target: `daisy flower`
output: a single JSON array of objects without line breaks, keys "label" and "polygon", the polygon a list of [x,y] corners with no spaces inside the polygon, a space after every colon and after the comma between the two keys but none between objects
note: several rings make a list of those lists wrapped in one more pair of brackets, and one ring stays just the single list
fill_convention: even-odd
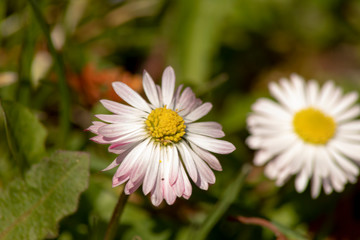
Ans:
[{"label": "daisy flower", "polygon": [[101,100],[102,105],[114,114],[101,114],[95,116],[102,121],[94,121],[89,130],[98,135],[91,139],[100,144],[110,144],[108,150],[118,155],[115,160],[103,171],[118,167],[112,182],[113,188],[126,182],[124,190],[126,194],[131,194],[141,186],[145,195],[150,193],[152,203],[157,207],[164,199],[169,205],[173,204],[177,197],[189,198],[193,190],[188,175],[200,189],[207,190],[209,185],[215,183],[215,176],[211,168],[218,171],[223,170],[217,158],[211,153],[226,154],[233,152],[236,148],[229,142],[217,139],[224,136],[221,125],[215,122],[195,122],[211,111],[212,103],[202,103],[189,87],[182,90],[182,85],[175,89],[175,73],[171,67],[167,67],[162,75],[162,86],[156,85],[148,73],[144,70],[143,79],[143,89],[150,103],[146,102],[139,94],[122,82],[113,82],[114,91],[130,105],[121,104],[110,100]]},{"label": "daisy flower", "polygon": [[269,83],[269,89],[271,94],[278,102],[263,98],[257,100],[252,107],[252,112],[247,119],[248,129],[251,134],[246,141],[249,147],[256,150],[254,161],[255,165],[265,165],[265,175],[275,180],[278,186],[282,186],[292,175],[296,175],[295,182],[295,187],[298,192],[303,192],[307,186],[309,179],[311,179],[311,194],[314,199],[319,196],[322,186],[326,194],[330,194],[333,190],[341,192],[347,182],[355,183],[359,172],[357,165],[360,161],[360,121],[355,119],[360,115],[360,107],[354,103],[358,100],[358,93],[352,92],[344,95],[341,88],[335,86],[332,81],[328,81],[320,88],[317,82],[313,81],[305,82],[303,78],[294,74],[289,79],[281,79],[279,83]]}]

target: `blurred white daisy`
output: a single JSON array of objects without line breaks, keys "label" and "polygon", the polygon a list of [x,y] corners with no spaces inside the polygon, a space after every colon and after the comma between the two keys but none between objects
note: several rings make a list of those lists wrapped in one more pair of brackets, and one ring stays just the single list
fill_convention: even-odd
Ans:
[{"label": "blurred white daisy", "polygon": [[141,96],[125,84],[121,82],[114,82],[113,87],[117,94],[131,106],[103,99],[101,103],[114,114],[108,115],[101,114],[95,116],[105,122],[95,121],[88,129],[98,135],[91,139],[100,144],[110,144],[109,151],[119,155],[104,171],[119,166],[113,178],[113,187],[126,183],[124,190],[126,194],[132,194],[142,183],[142,189],[145,195],[150,193],[152,202],[156,207],[165,199],[168,204],[173,204],[177,197],[189,198],[192,192],[192,187],[188,175],[200,189],[207,190],[209,185],[215,183],[215,176],[211,169],[222,171],[221,165],[218,160],[211,152],[222,154],[228,154],[236,149],[230,142],[217,139],[224,136],[221,125],[215,122],[194,122],[207,114],[212,108],[212,103],[204,103],[198,99],[190,88],[186,88],[181,93],[182,85],[175,90],[175,74],[173,68],[167,67],[163,74],[161,87],[155,84],[149,74],[145,71],[143,77],[143,85],[145,93],[150,102],[146,102]]},{"label": "blurred white daisy", "polygon": [[270,93],[278,102],[263,98],[257,100],[252,107],[252,111],[247,120],[248,128],[251,134],[246,141],[249,147],[256,150],[254,162],[257,166],[266,164],[265,173],[268,177],[275,180],[278,186],[283,185],[292,175],[296,175],[295,184],[297,192],[303,192],[311,178],[311,194],[314,199],[319,196],[322,186],[326,194],[330,194],[333,190],[341,192],[347,182],[355,183],[359,172],[357,165],[360,161],[360,120],[353,120],[360,115],[360,107],[354,103],[358,100],[358,94],[354,92],[343,95],[342,88],[336,87],[332,81],[326,82],[320,90],[318,83],[314,81],[305,82],[299,75],[291,75],[291,79],[281,79],[279,83],[269,83]]}]

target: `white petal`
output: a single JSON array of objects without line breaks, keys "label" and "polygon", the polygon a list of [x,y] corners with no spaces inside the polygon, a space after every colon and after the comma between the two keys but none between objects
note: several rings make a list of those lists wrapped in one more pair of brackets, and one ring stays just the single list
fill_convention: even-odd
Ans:
[{"label": "white petal", "polygon": [[207,102],[198,107],[187,115],[186,117],[185,115],[185,122],[187,122],[187,123],[195,121],[201,118],[207,114],[212,108],[212,104]]},{"label": "white petal", "polygon": [[174,103],[175,108],[178,104],[180,98],[180,94],[183,87],[182,83],[181,85],[179,85],[175,91],[173,100],[174,102]]},{"label": "white petal", "polygon": [[129,143],[139,141],[144,139],[147,138],[147,131],[146,133],[145,129],[139,128],[141,129],[134,130],[130,128],[129,128],[128,132],[125,132],[125,131],[118,135],[118,137],[103,137],[106,138],[108,140],[107,143]]},{"label": "white petal", "polygon": [[127,150],[127,149],[135,147],[136,145],[140,143],[140,141],[138,142],[126,143],[122,142],[116,143],[111,144],[108,148],[108,151],[111,152],[118,154],[120,154]]},{"label": "white petal", "polygon": [[142,122],[135,122],[133,123],[119,123],[109,124],[99,128],[99,134],[100,134],[106,137],[116,137],[125,135],[133,132],[138,131],[139,128],[144,128],[144,123]]},{"label": "white petal", "polygon": [[289,148],[293,145],[298,142],[300,142],[297,136],[293,133],[281,134],[276,135],[276,132],[274,135],[268,136],[263,136],[263,138],[261,142],[261,148],[262,148],[270,153],[274,155],[284,151]]},{"label": "white petal", "polygon": [[196,166],[193,158],[190,152],[189,151],[189,147],[185,144],[187,143],[179,142],[178,145],[178,149],[180,153],[182,160],[185,165],[187,172],[193,181],[194,182],[196,183],[198,180],[198,174]]},{"label": "white petal", "polygon": [[148,103],[136,92],[124,83],[120,82],[113,82],[112,84],[115,91],[122,99],[131,105],[136,108],[144,111],[149,113],[151,112],[151,108],[150,108]]},{"label": "white petal", "polygon": [[171,205],[175,202],[176,198],[176,194],[172,187],[171,186],[169,180],[170,171],[172,163],[173,163],[172,158],[172,152],[169,151],[170,148],[161,148],[162,152],[163,158],[162,156],[163,161],[159,164],[163,165],[163,169],[161,181],[161,186],[164,198],[166,200],[167,204]]},{"label": "white petal", "polygon": [[278,104],[268,99],[262,98],[256,101],[252,106],[252,110],[257,113],[263,115],[267,116],[269,118],[275,119],[279,119],[285,121],[289,121],[292,117],[288,111],[284,108]]},{"label": "white petal", "polygon": [[360,112],[360,107],[357,105],[342,113],[336,116],[336,121],[338,122],[342,122],[350,120],[355,118],[359,116]]},{"label": "white petal", "polygon": [[331,160],[328,154],[326,154],[324,147],[320,146],[319,146],[315,152],[314,171],[318,175],[322,178],[324,178],[328,177],[329,173],[329,162],[331,162]]},{"label": "white petal", "polygon": [[143,156],[141,156],[146,149],[148,141],[145,141],[139,144],[130,151],[126,156],[119,167],[114,176],[120,177],[123,175],[131,175],[131,174],[134,169],[135,164],[138,163],[139,159]]},{"label": "white petal", "polygon": [[360,140],[360,133],[354,132],[348,132],[340,131],[338,130],[336,134],[336,138],[342,141],[351,142],[358,144],[359,144]]},{"label": "white petal", "polygon": [[316,106],[318,102],[319,94],[319,86],[317,82],[312,80],[308,82],[306,92],[307,90],[307,95],[306,93],[308,105],[312,106]]},{"label": "white petal", "polygon": [[141,117],[137,115],[132,115],[130,114],[126,115],[108,114],[98,114],[94,116],[101,120],[110,123],[128,123],[139,122],[139,121],[143,122],[144,120],[145,115]]},{"label": "white petal", "polygon": [[215,176],[214,174],[207,164],[195,153],[189,148],[190,149],[188,149],[192,156],[197,167],[197,168],[199,175],[198,181],[196,183],[201,189],[206,190],[208,189],[208,184],[214,184],[215,182]]},{"label": "white petal", "polygon": [[209,127],[209,123],[208,125],[206,122],[198,122],[194,123],[191,123],[186,126],[187,131],[193,133],[216,138],[220,138],[225,136],[224,132],[221,129]]},{"label": "white petal", "polygon": [[127,180],[128,182],[129,176],[130,175],[125,175],[127,174],[123,175],[119,177],[118,177],[114,175],[112,181],[112,187],[115,187],[120,185],[126,182]]},{"label": "white petal", "polygon": [[151,104],[155,106],[155,108],[157,108],[161,107],[158,94],[155,83],[154,82],[150,75],[145,71],[144,70],[143,79],[143,85],[144,91]]},{"label": "white petal", "polygon": [[301,169],[303,170],[297,175],[295,182],[295,187],[297,191],[297,192],[302,193],[305,189],[308,183],[309,177],[307,174],[307,171],[305,169]]},{"label": "white petal", "polygon": [[180,168],[181,172],[183,180],[184,180],[184,192],[182,196],[186,199],[187,199],[191,196],[192,192],[192,186],[188,178],[188,177],[185,172],[184,168],[181,163]]},{"label": "white petal", "polygon": [[337,151],[350,158],[356,161],[360,162],[360,150],[359,145],[350,143],[349,142],[341,141],[338,139],[333,139],[333,140],[329,142],[329,147],[336,149]]},{"label": "white petal", "polygon": [[319,175],[318,174],[314,174],[313,178],[312,179],[311,195],[314,199],[318,197],[320,193],[321,187],[321,179]]},{"label": "white petal", "polygon": [[222,130],[222,128],[221,124],[220,124],[216,122],[211,122],[211,121],[209,122],[197,122],[188,124],[188,126],[191,126],[199,128],[213,129]]},{"label": "white petal", "polygon": [[162,88],[163,104],[169,106],[172,101],[174,93],[175,85],[175,75],[174,71],[172,67],[168,67],[164,70],[162,78]]},{"label": "white petal", "polygon": [[335,191],[339,192],[343,191],[345,185],[347,181],[347,179],[343,171],[337,166],[336,166],[334,162],[331,162],[330,166],[329,164],[330,170],[330,174],[328,178],[332,186],[335,190]]},{"label": "white petal", "polygon": [[186,115],[190,110],[189,108],[194,104],[196,99],[194,94],[190,87],[187,87],[182,93],[175,107],[180,113],[184,113],[185,111]]},{"label": "white petal", "polygon": [[248,126],[248,129],[251,134],[256,136],[260,136],[266,138],[273,137],[277,137],[277,135],[287,135],[292,134],[293,131],[291,130],[285,129],[288,128],[280,125],[278,126],[274,126],[270,128],[269,127],[257,126]]},{"label": "white petal", "polygon": [[353,105],[358,98],[358,94],[356,92],[352,92],[347,94],[346,94],[334,108],[330,110],[332,115],[335,116],[343,112],[348,109],[351,105]]},{"label": "white petal", "polygon": [[118,158],[114,158],[116,159],[109,165],[104,169],[101,171],[106,171],[112,169],[120,164],[122,162],[119,162]]},{"label": "white petal", "polygon": [[163,194],[161,184],[161,178],[163,170],[163,166],[160,164],[159,163],[159,168],[158,173],[156,177],[155,183],[153,188],[151,191],[151,200],[154,206],[158,206],[163,200]]},{"label": "white petal", "polygon": [[150,161],[149,162],[145,176],[142,188],[145,195],[147,195],[154,187],[157,181],[157,177],[158,173],[160,158],[160,151],[159,146],[154,146],[151,156],[149,156]]},{"label": "white petal", "polygon": [[292,74],[290,78],[293,86],[294,92],[292,95],[293,96],[294,106],[296,105],[296,109],[303,108],[307,105],[305,97],[305,83],[304,79],[300,76],[296,74]]},{"label": "white petal", "polygon": [[253,161],[256,166],[261,166],[263,165],[271,159],[274,155],[274,154],[264,150],[260,150],[255,153],[254,159]]},{"label": "white petal", "polygon": [[143,151],[131,170],[130,179],[132,182],[136,183],[143,180],[145,176],[147,168],[150,163],[152,159],[148,158],[152,155],[152,151],[154,150],[154,147],[152,143],[149,143],[150,140],[148,139],[143,142],[145,142],[145,146]]},{"label": "white petal", "polygon": [[278,170],[276,166],[276,159],[272,160],[274,161],[271,161],[265,166],[264,173],[267,177],[273,180],[276,179],[277,175],[279,174]]},{"label": "white petal", "polygon": [[289,120],[279,119],[271,117],[267,116],[269,115],[264,115],[253,113],[254,114],[250,114],[247,118],[247,125],[251,127],[257,127],[270,128],[274,128],[274,127],[280,130],[285,131],[292,130],[292,125],[291,125]]},{"label": "white petal", "polygon": [[100,101],[105,108],[114,113],[119,115],[127,117],[131,116],[140,118],[148,116],[147,115],[147,113],[133,107],[119,103],[109,100],[100,100]]},{"label": "white petal", "polygon": [[291,174],[291,168],[286,168],[279,172],[279,173],[276,180],[276,185],[279,186],[283,186],[286,181],[290,178]]},{"label": "white petal", "polygon": [[319,96],[319,98],[316,104],[321,107],[325,107],[328,106],[330,101],[332,101],[333,97],[334,97],[334,93],[335,87],[333,82],[331,81],[327,81],[322,87]]},{"label": "white petal", "polygon": [[297,158],[303,149],[303,144],[299,141],[298,141],[294,144],[288,147],[283,153],[282,153],[278,156],[274,162],[275,163],[276,163],[274,167],[276,172],[281,172],[285,169],[283,168],[290,168],[291,165],[293,165],[292,161],[296,161],[296,156]]},{"label": "white petal", "polygon": [[232,152],[235,150],[235,146],[231,143],[226,141],[212,138],[204,136],[188,133],[186,139],[190,141],[200,147],[211,152],[222,154],[227,154]]},{"label": "white petal", "polygon": [[357,166],[351,161],[344,157],[332,148],[328,148],[329,155],[330,154],[333,158],[334,160],[340,168],[344,170],[347,174],[351,175],[358,176],[359,172],[359,170]]},{"label": "white petal", "polygon": [[316,147],[310,144],[306,145],[305,146],[304,151],[302,155],[303,155],[304,166],[303,169],[306,170],[308,176],[310,177],[313,175],[314,167],[314,161],[316,161]]},{"label": "white petal", "polygon": [[338,127],[338,131],[341,131],[348,132],[352,133],[356,131],[360,131],[360,120],[356,120],[354,121],[348,122],[340,124]]},{"label": "white petal", "polygon": [[280,87],[277,83],[271,82],[269,85],[269,89],[271,93],[271,95],[275,97],[279,102],[289,110],[292,111],[292,106],[289,101],[289,97],[285,90]]},{"label": "white petal", "polygon": [[94,125],[92,125],[88,128],[85,130],[91,131],[93,133],[98,134],[98,130],[99,128],[104,126],[108,124],[98,121],[93,121],[92,124]]},{"label": "white petal", "polygon": [[209,166],[215,170],[220,171],[222,171],[222,168],[220,163],[218,159],[212,154],[205,150],[190,142],[190,145],[194,152],[199,155],[200,158],[206,162]]},{"label": "white petal", "polygon": [[101,171],[106,171],[111,169],[119,165],[124,159],[127,155],[136,145],[134,144],[125,144],[121,150],[121,153],[119,153],[118,157],[107,167]]},{"label": "white petal", "polygon": [[324,192],[328,195],[333,192],[331,191],[333,190],[330,183],[329,179],[325,179],[327,178],[323,179],[323,184]]},{"label": "white petal", "polygon": [[177,149],[173,146],[169,146],[169,156],[171,156],[171,164],[169,180],[171,185],[172,185],[176,182],[179,175],[180,162]]},{"label": "white petal", "polygon": [[250,135],[246,140],[246,144],[252,149],[259,149],[262,145],[262,137]]},{"label": "white petal", "polygon": [[316,106],[325,111],[331,113],[332,109],[336,107],[342,96],[342,89],[337,87],[335,87],[334,83],[331,81],[327,81],[323,86],[321,90],[320,97],[319,101],[316,104]]},{"label": "white petal", "polygon": [[185,190],[185,186],[182,173],[181,174],[181,170],[179,167],[178,177],[176,181],[172,187],[177,197],[181,197],[183,194]]}]

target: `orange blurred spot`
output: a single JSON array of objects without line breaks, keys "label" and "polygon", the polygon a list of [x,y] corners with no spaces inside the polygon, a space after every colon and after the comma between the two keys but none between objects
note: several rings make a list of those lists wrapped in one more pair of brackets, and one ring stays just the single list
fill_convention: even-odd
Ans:
[{"label": "orange blurred spot", "polygon": [[112,82],[116,81],[120,81],[125,83],[129,86],[134,90],[138,92],[142,92],[142,79],[140,75],[135,75],[128,72],[121,68],[111,68],[100,70],[96,69],[93,64],[89,63],[82,70],[81,75],[71,74],[68,77],[69,85],[77,92],[80,94],[80,98],[85,104],[92,105],[102,99],[108,99],[116,101],[123,101],[115,92],[112,87]]}]

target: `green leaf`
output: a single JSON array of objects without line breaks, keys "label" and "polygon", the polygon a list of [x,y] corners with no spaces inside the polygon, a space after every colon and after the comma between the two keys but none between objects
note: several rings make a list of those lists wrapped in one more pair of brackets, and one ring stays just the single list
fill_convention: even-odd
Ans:
[{"label": "green leaf", "polygon": [[14,102],[6,101],[2,101],[1,105],[5,113],[7,135],[8,137],[10,148],[15,159],[19,165],[20,169],[22,169],[30,164],[39,162],[43,158],[45,154],[45,141],[47,132],[43,125],[39,121],[27,108],[18,103]]},{"label": "green leaf", "polygon": [[10,183],[8,187],[0,195],[0,239],[6,239],[13,240],[27,239],[27,240],[44,238],[49,232],[53,236],[56,232],[57,223],[60,219],[76,210],[80,193],[84,191],[88,186],[89,170],[89,155],[77,152],[60,151],[55,153],[49,158],[33,166],[26,174],[24,180],[17,179]]}]

